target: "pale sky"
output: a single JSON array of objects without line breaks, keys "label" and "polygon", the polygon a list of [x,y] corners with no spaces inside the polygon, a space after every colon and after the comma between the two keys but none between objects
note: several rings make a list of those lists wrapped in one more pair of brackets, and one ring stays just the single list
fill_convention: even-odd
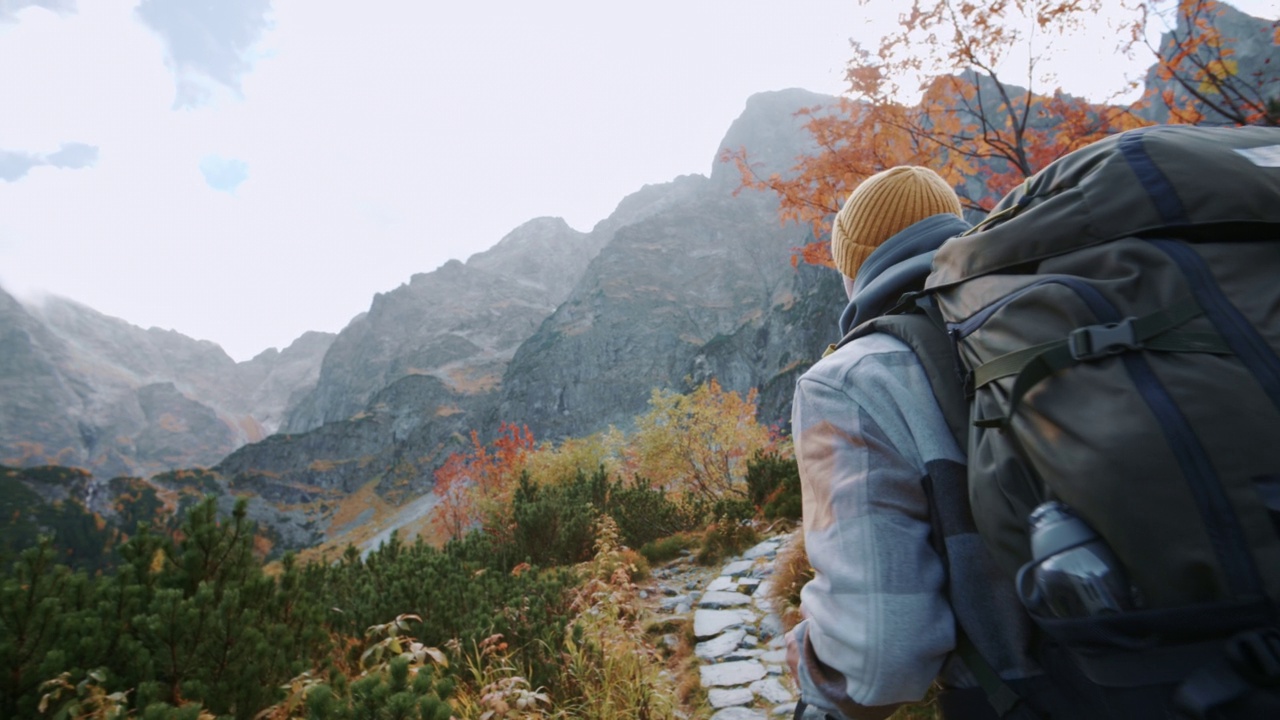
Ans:
[{"label": "pale sky", "polygon": [[[269,347],[283,348],[306,330],[338,331],[382,293],[451,259],[464,260],[535,216],[559,216],[584,233],[606,217],[626,194],[688,173],[710,174],[722,135],[753,93],[795,87],[837,95],[852,37],[870,42],[901,7],[890,0],[869,11],[848,0],[649,0],[645,2],[369,0],[357,3],[305,0],[0,0],[0,287],[25,299],[48,291],[143,327],[157,326],[219,343],[234,359],[245,360]],[[1101,96],[1149,61],[1124,62],[1099,45],[1100,28],[1068,54],[1058,72],[1067,92]],[[1232,3],[1253,14],[1275,17],[1277,0]]]}]

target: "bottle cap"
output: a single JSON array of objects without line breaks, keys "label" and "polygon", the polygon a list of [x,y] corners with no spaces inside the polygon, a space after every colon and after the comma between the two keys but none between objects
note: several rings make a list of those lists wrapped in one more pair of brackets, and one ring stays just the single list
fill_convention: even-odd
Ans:
[{"label": "bottle cap", "polygon": [[1098,537],[1095,531],[1086,523],[1078,517],[1064,504],[1054,501],[1049,501],[1038,506],[1029,517],[1031,528],[1031,545],[1032,557],[1036,562],[1074,547],[1090,542]]}]

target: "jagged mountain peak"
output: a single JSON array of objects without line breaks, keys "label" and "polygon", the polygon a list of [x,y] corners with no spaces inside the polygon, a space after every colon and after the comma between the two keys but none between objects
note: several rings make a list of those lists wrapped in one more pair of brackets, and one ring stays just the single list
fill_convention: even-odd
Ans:
[{"label": "jagged mountain peak", "polygon": [[799,155],[810,153],[817,148],[803,128],[808,118],[797,114],[801,109],[832,107],[838,101],[835,97],[797,88],[756,93],[747,99],[743,112],[734,120],[719,144],[713,163],[711,178],[718,188],[732,190],[740,185],[740,176],[735,164],[721,162],[721,154],[723,150],[735,151],[746,147],[751,162],[760,176],[765,177],[773,173],[787,174],[795,164]]},{"label": "jagged mountain peak", "polygon": [[561,218],[543,217],[522,224],[488,250],[472,255],[465,263],[454,259],[429,272],[414,274],[408,282],[389,292],[376,294],[368,312],[352,321],[339,335],[325,357],[317,387],[291,411],[285,430],[301,433],[360,413],[375,394],[405,376],[426,374],[438,378],[453,391],[468,396],[483,394],[495,389],[515,348],[563,301],[602,242],[597,235],[575,231]]}]

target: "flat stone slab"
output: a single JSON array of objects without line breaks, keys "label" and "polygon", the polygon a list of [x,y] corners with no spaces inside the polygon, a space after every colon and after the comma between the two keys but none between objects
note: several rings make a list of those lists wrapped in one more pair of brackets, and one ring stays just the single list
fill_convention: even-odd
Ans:
[{"label": "flat stone slab", "polygon": [[749,705],[754,699],[754,694],[750,689],[739,687],[737,688],[715,688],[708,691],[708,702],[713,708],[720,709],[729,707]]},{"label": "flat stone slab", "polygon": [[701,685],[706,688],[743,686],[764,678],[767,674],[765,667],[759,661],[747,660],[700,666]]},{"label": "flat stone slab", "polygon": [[778,677],[768,677],[751,684],[749,688],[752,693],[758,695],[770,704],[780,704],[794,701],[795,697],[792,691],[784,685]]},{"label": "flat stone slab", "polygon": [[759,627],[761,636],[767,639],[783,634],[783,623],[780,617],[775,613],[768,613],[761,619]]},{"label": "flat stone slab", "polygon": [[739,582],[731,576],[721,575],[710,582],[706,588],[706,592],[711,592],[737,590]]},{"label": "flat stone slab", "polygon": [[744,577],[737,580],[738,590],[749,593],[753,591],[762,583],[762,579],[751,577]]},{"label": "flat stone slab", "polygon": [[750,560],[742,560],[730,563],[724,567],[721,573],[722,575],[735,576],[744,574],[750,572],[754,566],[754,562]]},{"label": "flat stone slab", "polygon": [[760,557],[771,556],[777,553],[781,545],[780,541],[771,539],[759,543],[744,553],[743,558],[749,560],[753,560]]},{"label": "flat stone slab", "polygon": [[694,630],[695,638],[702,640],[712,638],[727,629],[745,624],[754,620],[750,613],[739,610],[725,610],[699,609],[694,614]]},{"label": "flat stone slab", "polygon": [[699,601],[699,607],[704,608],[721,609],[744,606],[751,603],[751,597],[742,593],[723,591],[706,592]]},{"label": "flat stone slab", "polygon": [[676,596],[664,598],[660,603],[660,607],[662,610],[671,611],[682,604],[688,606],[691,601],[690,597],[687,595],[676,595]]},{"label": "flat stone slab", "polygon": [[777,664],[786,664],[786,652],[785,648],[780,650],[770,650],[759,657],[762,662]]},{"label": "flat stone slab", "polygon": [[748,634],[742,629],[729,630],[711,639],[696,645],[694,655],[705,660],[712,660],[724,657],[737,650],[742,640]]},{"label": "flat stone slab", "polygon": [[767,720],[767,714],[762,710],[758,710],[741,707],[730,707],[718,711],[711,716],[710,720]]}]

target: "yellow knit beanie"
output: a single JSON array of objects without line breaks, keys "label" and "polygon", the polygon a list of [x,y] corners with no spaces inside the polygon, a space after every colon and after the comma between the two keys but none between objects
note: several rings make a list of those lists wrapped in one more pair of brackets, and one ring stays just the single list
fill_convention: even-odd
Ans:
[{"label": "yellow knit beanie", "polygon": [[857,186],[835,218],[831,242],[832,255],[838,269],[847,277],[853,278],[862,264],[872,252],[892,236],[918,221],[937,214],[950,213],[963,217],[959,199],[954,190],[932,169],[916,166],[898,166],[873,175]]}]

